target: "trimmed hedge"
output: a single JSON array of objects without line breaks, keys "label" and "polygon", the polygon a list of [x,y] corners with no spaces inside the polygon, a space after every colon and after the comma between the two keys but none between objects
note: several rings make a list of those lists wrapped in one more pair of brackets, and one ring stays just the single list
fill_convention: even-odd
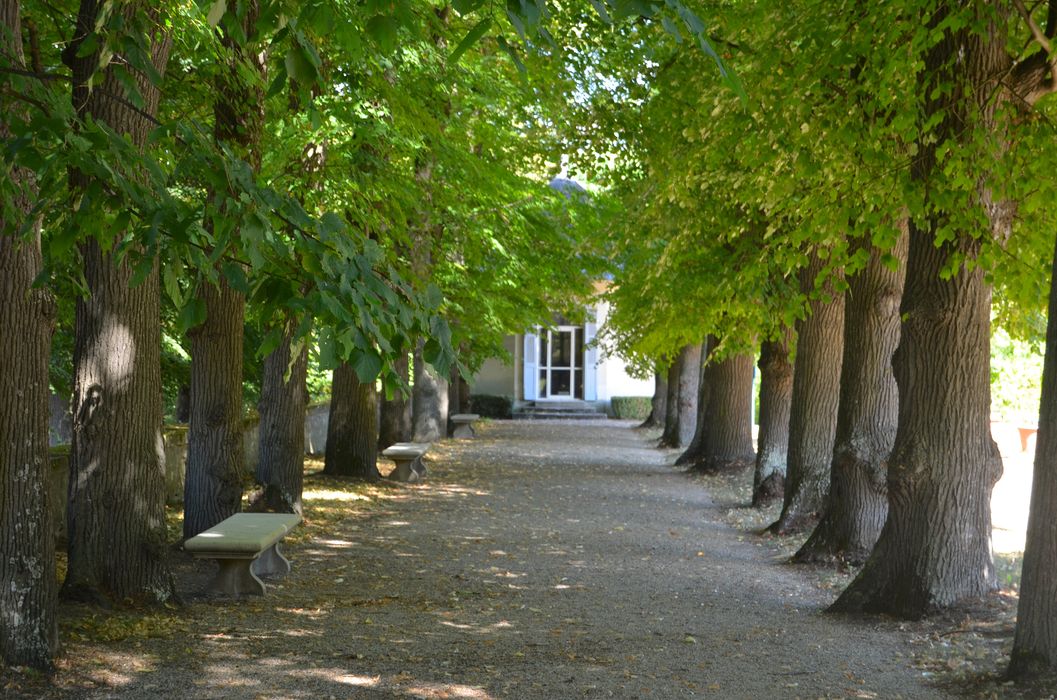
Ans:
[{"label": "trimmed hedge", "polygon": [[626,419],[645,420],[650,414],[652,407],[652,401],[650,397],[613,397],[611,400],[611,407],[614,417],[620,419]]},{"label": "trimmed hedge", "polygon": [[507,396],[487,395],[480,394],[470,396],[471,412],[478,414],[483,417],[490,418],[508,419],[512,417],[512,400]]}]

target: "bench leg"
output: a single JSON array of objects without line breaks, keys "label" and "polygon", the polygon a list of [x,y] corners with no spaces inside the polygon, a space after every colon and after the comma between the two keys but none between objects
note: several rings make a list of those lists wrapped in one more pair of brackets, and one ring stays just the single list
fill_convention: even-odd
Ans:
[{"label": "bench leg", "polygon": [[415,482],[419,480],[420,474],[414,463],[418,460],[414,459],[406,459],[394,458],[397,467],[390,473],[389,478],[396,481],[405,482]]},{"label": "bench leg", "polygon": [[453,430],[452,437],[459,439],[467,439],[474,438],[476,434],[471,423],[461,423],[455,425]]},{"label": "bench leg", "polygon": [[218,559],[219,569],[216,575],[207,588],[207,592],[234,598],[256,595],[264,595],[266,590],[264,583],[253,573],[252,568],[253,559]]},{"label": "bench leg", "polygon": [[412,463],[412,468],[420,479],[426,475],[427,471],[423,460],[421,456],[414,459]]},{"label": "bench leg", "polygon": [[258,558],[254,560],[251,569],[253,574],[257,576],[268,577],[283,577],[291,571],[291,565],[288,559],[284,557],[279,548],[279,542],[277,542],[270,547],[264,550]]}]

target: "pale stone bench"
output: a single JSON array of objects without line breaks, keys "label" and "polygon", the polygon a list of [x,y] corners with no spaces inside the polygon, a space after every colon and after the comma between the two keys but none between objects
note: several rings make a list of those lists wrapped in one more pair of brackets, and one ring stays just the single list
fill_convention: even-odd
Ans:
[{"label": "pale stone bench", "polygon": [[258,576],[281,576],[290,572],[290,563],[279,551],[279,541],[301,521],[301,516],[294,514],[260,513],[238,513],[207,530],[185,541],[183,547],[195,557],[215,559],[220,567],[206,591],[236,598],[251,595],[264,595],[267,589]]},{"label": "pale stone bench", "polygon": [[421,458],[430,448],[430,443],[408,443],[402,442],[393,445],[383,450],[382,455],[396,463],[396,467],[388,478],[398,481],[407,482],[417,482],[425,475],[426,470]]},{"label": "pale stone bench", "polygon": [[476,433],[473,427],[474,422],[480,419],[479,414],[454,414],[449,417],[453,424],[452,438],[471,438],[475,437]]}]

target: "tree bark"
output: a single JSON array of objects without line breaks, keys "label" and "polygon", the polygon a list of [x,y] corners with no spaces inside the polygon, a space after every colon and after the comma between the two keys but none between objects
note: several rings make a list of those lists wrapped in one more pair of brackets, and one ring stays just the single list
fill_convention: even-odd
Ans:
[{"label": "tree bark", "polygon": [[[976,186],[977,200],[966,200],[990,225],[990,230],[975,230],[959,216],[948,240],[937,246],[936,232],[954,226],[943,199],[947,178],[936,149],[984,139],[999,149],[988,153],[988,159],[1001,157],[1005,137],[996,126],[995,76],[1007,74],[1010,64],[1005,35],[987,14],[983,24],[989,31],[944,29],[943,38],[926,54],[920,93],[928,96],[922,119],[939,118],[939,125],[918,143],[919,154],[912,164],[911,176],[927,193],[937,187],[939,200],[924,202],[929,219],[911,223],[906,282],[901,309],[901,337],[893,362],[900,399],[897,431],[888,471],[889,517],[862,571],[833,605],[832,610],[879,612],[909,619],[989,593],[997,586],[991,551],[990,494],[1003,466],[990,432],[990,290],[981,268],[956,267],[954,276],[943,275],[953,255],[976,258],[982,236],[1005,236],[1012,222],[1009,202],[994,201],[985,174]],[[935,27],[953,10],[943,4],[928,15],[928,25]]]},{"label": "tree bark", "polygon": [[[61,593],[72,599],[163,602],[175,595],[175,584],[166,561],[166,532],[164,512],[165,464],[161,433],[162,419],[160,355],[160,287],[157,261],[141,285],[130,288],[133,271],[129,263],[91,239],[80,246],[89,297],[78,300],[75,314],[73,435],[70,458],[68,521],[68,569]],[[138,109],[125,99],[126,88],[109,67],[98,74],[99,52],[78,56],[82,38],[91,34],[101,7],[93,0],[83,0],[78,11],[76,39],[63,54],[73,73],[73,104],[79,115],[92,118],[127,136],[137,148],[145,144],[161,94],[145,75],[133,74],[144,104]],[[171,34],[159,25],[151,43],[152,61],[159,74],[164,73],[171,46]],[[90,184],[86,176],[76,171],[70,173],[71,191],[81,192]],[[122,9],[127,18],[142,17],[149,12],[144,4],[135,3]],[[94,89],[87,82],[93,75]]]},{"label": "tree bark", "polygon": [[244,298],[222,280],[219,287],[205,283],[199,294],[207,309],[206,321],[191,331],[191,404],[184,503],[184,538],[190,538],[240,511],[244,476],[242,394]]},{"label": "tree bark", "polygon": [[760,419],[754,475],[753,506],[761,507],[784,497],[794,367],[789,357],[792,331],[787,329],[779,339],[762,343],[759,364],[761,375],[760,398]]},{"label": "tree bark", "polygon": [[424,362],[422,350],[423,344],[420,340],[414,356],[414,382],[412,394],[413,440],[417,442],[434,442],[446,436],[448,416],[448,381]]},{"label": "tree bark", "polygon": [[467,383],[460,373],[457,367],[453,366],[451,370],[450,380],[448,384],[448,396],[449,414],[464,413],[468,413],[470,409],[469,402],[469,387]]},{"label": "tree bark", "polygon": [[333,476],[350,477],[372,480],[381,478],[377,468],[378,438],[378,416],[377,393],[374,381],[361,382],[354,369],[345,362],[334,369],[325,458],[324,474]]},{"label": "tree bark", "polygon": [[[398,390],[391,399],[380,398],[381,404],[378,447],[381,451],[396,443],[410,441],[412,437],[412,425],[411,402],[408,395]],[[394,363],[394,368],[406,386],[409,379],[409,362],[406,353],[398,357]]]},{"label": "tree bark", "polygon": [[[843,338],[844,298],[829,288],[823,291],[829,298],[811,299],[808,317],[799,323],[790,416],[786,482],[781,517],[770,528],[774,533],[785,534],[801,531],[814,523],[824,506],[835,437]],[[801,271],[801,289],[806,294],[813,294],[816,278],[823,269],[823,260],[812,254],[810,263]]]},{"label": "tree bark", "polygon": [[1057,250],[1052,267],[1045,355],[1038,431],[1034,463],[1032,488],[1015,632],[1009,674],[1013,679],[1032,678],[1057,669],[1057,595],[1057,531],[1054,527],[1054,514],[1057,510]]},{"label": "tree bark", "polygon": [[[49,444],[48,440],[49,360],[55,306],[49,294],[31,285],[42,268],[39,220],[30,223],[31,237],[20,237],[20,230],[27,224],[38,191],[32,173],[16,166],[9,171],[6,191],[12,198],[11,207],[0,210],[0,368],[0,490],[0,609],[0,664],[23,665],[50,671],[57,646],[55,548],[48,499]],[[20,3],[15,0],[0,2],[1,51],[13,67],[24,67],[20,20]],[[9,124],[20,117],[10,100],[3,102],[0,137],[6,143],[12,136]]]},{"label": "tree bark", "polygon": [[[243,473],[242,436],[242,383],[245,298],[221,277],[218,285],[203,284],[198,296],[206,307],[206,322],[191,331],[191,407],[185,492],[184,537],[190,538],[239,511],[241,504]],[[217,79],[214,107],[214,140],[230,148],[249,165],[254,173],[260,170],[264,112],[264,78],[263,49],[253,43],[259,11],[259,0],[249,0],[241,9],[243,39],[233,38],[224,32],[221,39],[225,54]],[[250,71],[257,73],[253,78],[246,77]],[[231,206],[221,203],[222,210]],[[228,195],[237,199],[237,192]]]},{"label": "tree bark", "polygon": [[648,429],[663,428],[665,424],[667,403],[667,372],[660,370],[654,372],[655,388],[654,394],[651,400],[651,411],[648,417],[638,427],[644,429]]},{"label": "tree bark", "polygon": [[[717,339],[709,335],[701,346],[701,353],[696,384],[694,389],[696,400],[694,416],[694,426],[691,439],[682,446],[686,448],[675,461],[675,466],[684,466],[694,462],[702,448],[706,430],[705,425],[707,410],[710,400],[712,385],[707,379],[706,366],[709,362],[709,357],[716,345]],[[686,368],[682,365],[681,370]]]},{"label": "tree bark", "polygon": [[857,565],[865,561],[877,540],[887,515],[886,483],[888,458],[894,443],[897,425],[899,396],[892,368],[892,357],[899,341],[899,307],[904,284],[907,241],[904,222],[904,232],[892,254],[900,263],[895,271],[883,264],[881,251],[870,246],[867,266],[850,279],[844,327],[844,341],[837,428],[831,470],[831,480],[826,509],[817,527],[795,556],[794,561],[817,562],[841,559]]},{"label": "tree bark", "polygon": [[664,432],[660,440],[659,446],[669,448],[686,447],[691,441],[696,431],[699,382],[701,366],[702,344],[693,344],[682,347],[669,372],[668,389],[668,405]]},{"label": "tree bark", "polygon": [[307,346],[303,345],[291,364],[291,331],[287,330],[281,344],[264,359],[261,393],[257,409],[260,417],[259,432],[259,456],[256,479],[263,490],[251,509],[301,514],[304,464],[304,438],[307,398],[306,382],[308,359]]},{"label": "tree bark", "polygon": [[752,355],[742,354],[727,357],[720,361],[710,361],[703,365],[698,407],[698,435],[696,447],[692,446],[677,462],[689,464],[692,470],[707,473],[719,473],[736,471],[753,464],[754,456],[751,431],[753,360]]}]

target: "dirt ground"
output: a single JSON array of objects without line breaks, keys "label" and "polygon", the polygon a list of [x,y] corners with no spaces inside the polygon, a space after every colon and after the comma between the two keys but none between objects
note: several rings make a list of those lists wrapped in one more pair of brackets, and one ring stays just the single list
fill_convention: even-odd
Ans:
[{"label": "dirt ground", "polygon": [[427,457],[428,479],[422,484],[355,487],[311,477],[306,484],[306,521],[287,549],[294,571],[260,599],[233,603],[196,597],[212,566],[178,555],[176,565],[187,605],[155,612],[62,609],[65,652],[52,679],[10,671],[0,678],[0,695],[7,697],[162,698],[832,698],[1046,697],[1045,689],[1018,689],[995,680],[1011,633],[1012,599],[1001,595],[983,605],[974,621],[956,616],[919,623],[841,618],[822,613],[851,574],[786,564],[795,542],[755,534],[776,512],[745,509],[745,478],[692,478],[669,466],[677,453],[653,449],[654,437],[623,422],[504,422],[486,422],[475,440],[439,442]]}]

